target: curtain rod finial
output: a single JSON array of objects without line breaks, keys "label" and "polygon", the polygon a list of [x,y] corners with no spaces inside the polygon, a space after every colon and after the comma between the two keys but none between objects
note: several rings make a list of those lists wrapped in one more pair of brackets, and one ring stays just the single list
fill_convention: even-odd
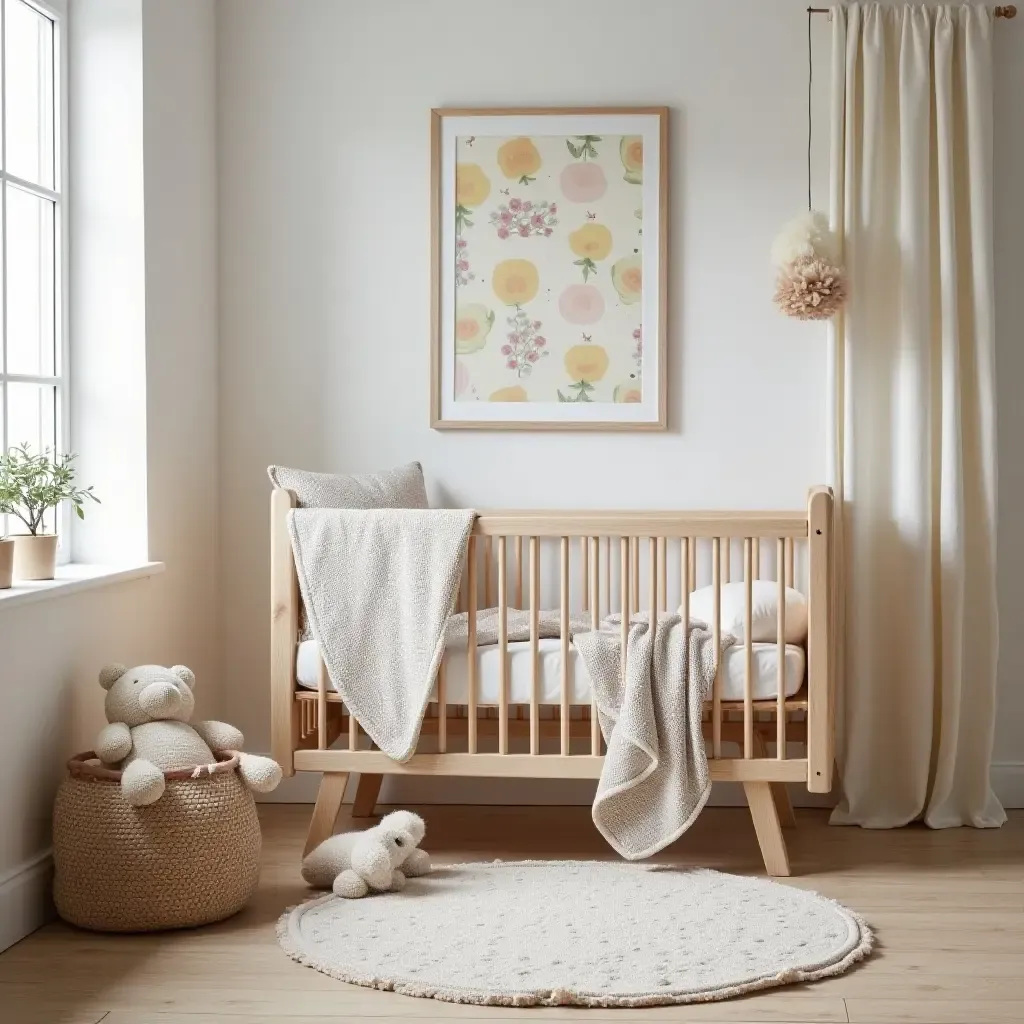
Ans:
[{"label": "curtain rod finial", "polygon": [[1012,5],[998,6],[994,9],[994,14],[996,18],[1003,17],[1001,18],[1011,19],[1015,18],[1018,12],[1016,6],[1011,4]]}]

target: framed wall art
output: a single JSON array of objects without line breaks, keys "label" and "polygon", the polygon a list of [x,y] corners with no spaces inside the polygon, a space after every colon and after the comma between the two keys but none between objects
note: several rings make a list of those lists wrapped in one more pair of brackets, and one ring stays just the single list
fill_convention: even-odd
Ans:
[{"label": "framed wall art", "polygon": [[440,429],[665,430],[667,423],[666,376],[668,108],[588,108],[584,109],[444,109],[432,111],[432,292],[431,426]]}]

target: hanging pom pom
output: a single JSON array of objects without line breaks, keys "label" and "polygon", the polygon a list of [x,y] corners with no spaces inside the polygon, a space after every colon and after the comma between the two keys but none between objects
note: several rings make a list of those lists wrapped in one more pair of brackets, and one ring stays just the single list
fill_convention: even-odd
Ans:
[{"label": "hanging pom pom", "polygon": [[842,270],[828,261],[811,256],[799,258],[781,269],[778,276],[774,300],[778,308],[787,315],[802,320],[821,320],[830,319],[842,308],[847,296]]},{"label": "hanging pom pom", "polygon": [[786,223],[774,240],[771,251],[772,264],[779,270],[800,258],[816,256],[823,259],[829,259],[834,263],[838,262],[837,241],[829,226],[827,217],[823,212],[808,210]]},{"label": "hanging pom pom", "polygon": [[772,245],[771,258],[778,272],[775,299],[776,306],[786,315],[803,320],[829,319],[841,309],[847,298],[845,272],[838,259],[838,243],[828,224],[827,216],[818,211],[806,211],[784,226]]}]

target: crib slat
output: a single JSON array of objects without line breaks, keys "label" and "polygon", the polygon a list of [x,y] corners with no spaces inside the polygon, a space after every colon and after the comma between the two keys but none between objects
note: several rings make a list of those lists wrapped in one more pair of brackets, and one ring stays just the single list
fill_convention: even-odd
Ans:
[{"label": "crib slat", "polygon": [[349,729],[348,733],[349,741],[349,749],[352,751],[357,750],[359,745],[359,725],[355,715],[353,713],[351,708],[349,708]]},{"label": "crib slat", "polygon": [[688,567],[690,555],[691,543],[690,538],[680,538],[680,614],[684,629],[684,637],[688,632],[690,587],[688,581]]},{"label": "crib slat", "polygon": [[687,581],[686,587],[689,592],[695,591],[697,584],[696,558],[697,556],[697,537],[690,537],[688,540],[688,558]]},{"label": "crib slat", "polygon": [[579,537],[580,559],[580,583],[582,594],[582,608],[584,611],[588,610],[590,589],[589,580],[589,571],[588,538],[584,536]]},{"label": "crib slat", "polygon": [[446,666],[442,655],[442,660],[438,666],[436,684],[438,724],[437,731],[437,747],[439,753],[447,753],[447,711],[446,688]]},{"label": "crib slat", "polygon": [[515,568],[514,587],[514,594],[513,607],[517,609],[523,609],[523,536],[515,536],[513,544]]},{"label": "crib slat", "polygon": [[712,719],[713,757],[719,760],[722,755],[721,660],[720,629],[721,611],[721,539],[715,536],[712,540],[713,621],[712,625],[715,665],[715,672],[713,686]]},{"label": "crib slat", "polygon": [[498,599],[499,621],[499,735],[498,740],[499,754],[508,754],[509,693],[508,666],[507,582],[506,577],[506,537],[501,535],[498,539]]},{"label": "crib slat", "polygon": [[327,686],[329,678],[325,662],[322,655],[318,653],[318,677],[317,714],[318,748],[322,750],[327,749]]},{"label": "crib slat", "polygon": [[667,542],[665,537],[657,537],[658,561],[658,607],[662,610],[667,610]]},{"label": "crib slat", "polygon": [[[590,547],[594,563],[591,568],[591,598],[590,602],[591,618],[591,628],[596,631],[599,627],[600,611],[600,569],[599,538],[595,537],[590,539]],[[591,719],[591,754],[598,757],[601,752],[601,736],[597,705],[592,688]]]},{"label": "crib slat", "polygon": [[612,593],[612,568],[611,537],[607,535],[604,539],[605,555],[604,553],[605,576],[605,590],[607,614],[611,615],[613,598]]},{"label": "crib slat", "polygon": [[786,586],[793,587],[794,575],[794,543],[793,538],[785,538],[785,561],[786,573],[785,578]]},{"label": "crib slat", "polygon": [[624,536],[620,542],[621,578],[620,596],[621,628],[621,668],[622,680],[626,678],[627,665],[629,621],[630,615],[629,585],[630,571],[630,540]]},{"label": "crib slat", "polygon": [[727,583],[731,582],[731,538],[727,537],[721,547],[722,565],[722,578],[723,582]]},{"label": "crib slat", "polygon": [[471,536],[468,543],[467,566],[468,585],[467,592],[467,683],[468,687],[467,704],[467,748],[469,753],[477,753],[477,632],[476,612],[477,608],[477,548],[475,538]]},{"label": "crib slat", "polygon": [[485,607],[490,608],[494,607],[496,603],[494,595],[493,576],[493,539],[490,535],[484,538],[484,585]]},{"label": "crib slat", "polygon": [[650,628],[653,635],[656,631],[659,607],[659,547],[657,538],[651,537],[649,541],[649,591],[648,595]]},{"label": "crib slat", "polygon": [[752,558],[752,538],[744,538],[744,581],[745,599],[744,622],[745,652],[744,703],[743,719],[744,723],[744,759],[753,758],[753,684],[752,597],[753,571]]},{"label": "crib slat", "polygon": [[695,541],[689,538],[681,538],[680,545],[680,570],[681,592],[680,614],[683,633],[683,663],[689,679],[689,619],[690,589],[687,582],[688,564]]},{"label": "crib slat", "polygon": [[[786,670],[785,619],[785,583],[782,572],[777,572],[778,580],[777,658],[777,759],[786,760],[786,747],[785,674]],[[782,567],[784,555],[784,541],[780,538],[777,543],[778,547],[778,565]]]},{"label": "crib slat", "polygon": [[539,689],[540,685],[539,660],[539,615],[540,593],[540,544],[538,538],[531,536],[529,540],[529,593],[531,677],[530,726],[530,754],[535,755],[539,754]]},{"label": "crib slat", "polygon": [[561,537],[560,542],[560,618],[561,664],[560,731],[560,752],[562,756],[568,756],[570,752],[569,660],[570,656],[569,643],[569,559],[570,553],[568,537]]},{"label": "crib slat", "polygon": [[753,576],[754,580],[760,580],[760,538],[756,537],[752,539]]},{"label": "crib slat", "polygon": [[640,538],[636,536],[631,539],[631,555],[630,553],[632,571],[631,588],[632,586],[631,607],[638,610],[640,606],[640,557],[639,559]]}]

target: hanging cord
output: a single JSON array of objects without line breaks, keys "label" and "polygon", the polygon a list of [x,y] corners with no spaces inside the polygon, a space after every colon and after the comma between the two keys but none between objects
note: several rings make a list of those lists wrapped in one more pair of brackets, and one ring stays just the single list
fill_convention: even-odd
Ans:
[{"label": "hanging cord", "polygon": [[809,6],[807,12],[807,48],[808,70],[807,99],[807,205],[809,212],[812,208],[811,172],[812,166],[812,94],[813,72],[812,45],[812,22],[813,10]]}]

